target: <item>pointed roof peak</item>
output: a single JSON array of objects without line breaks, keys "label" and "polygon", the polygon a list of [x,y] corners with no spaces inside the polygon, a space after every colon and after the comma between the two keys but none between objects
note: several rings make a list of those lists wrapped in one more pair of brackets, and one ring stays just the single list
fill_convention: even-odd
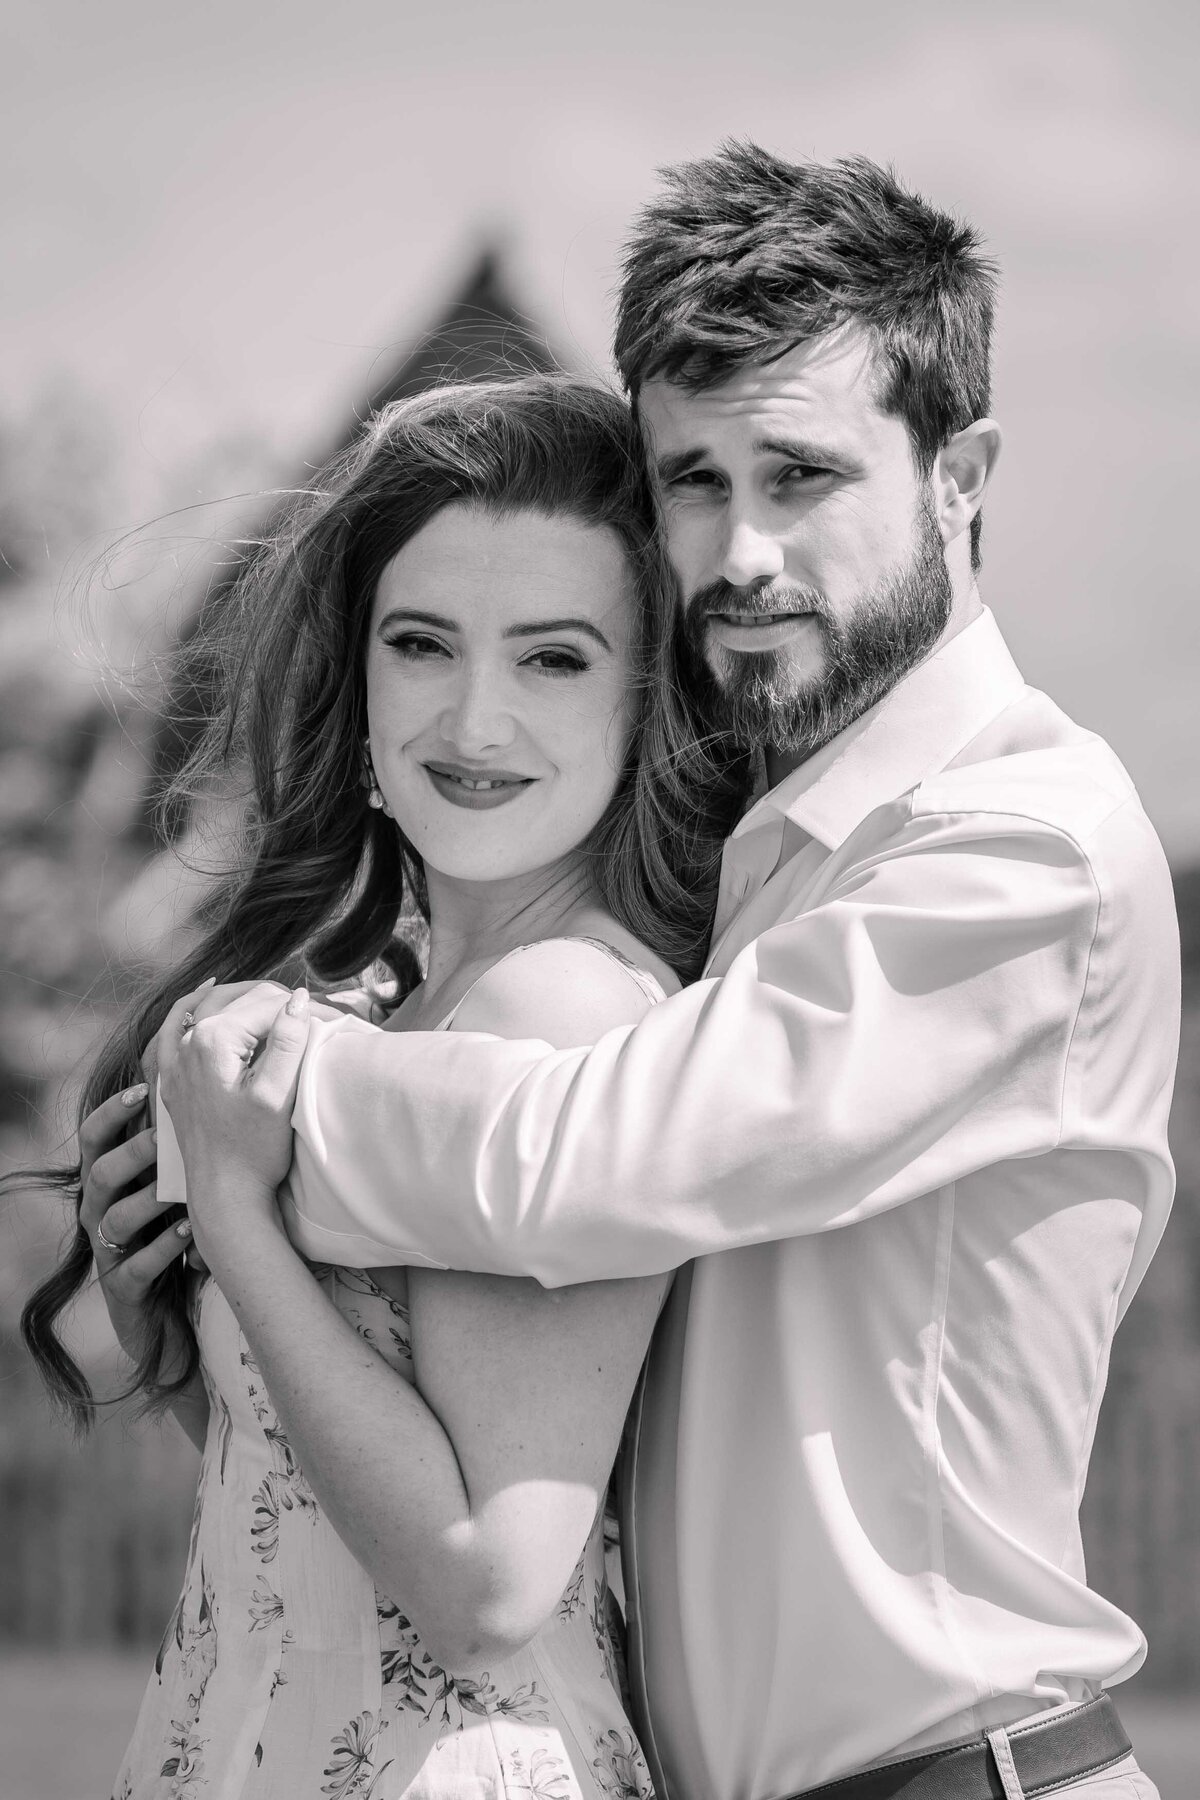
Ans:
[{"label": "pointed roof peak", "polygon": [[426,327],[397,365],[376,385],[366,402],[370,413],[391,402],[448,381],[484,380],[528,372],[546,372],[563,366],[541,325],[522,307],[508,272],[511,259],[500,233],[483,235],[461,278]]}]

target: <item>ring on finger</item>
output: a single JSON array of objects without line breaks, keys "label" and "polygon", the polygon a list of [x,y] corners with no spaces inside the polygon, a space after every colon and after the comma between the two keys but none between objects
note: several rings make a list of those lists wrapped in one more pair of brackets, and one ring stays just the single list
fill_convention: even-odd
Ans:
[{"label": "ring on finger", "polygon": [[185,1035],[193,1029],[197,1022],[196,1014],[189,1010],[184,1012],[181,1023],[181,1035]]},{"label": "ring on finger", "polygon": [[97,1241],[111,1254],[122,1257],[126,1252],[126,1246],[110,1241],[104,1234],[102,1222],[96,1225]]}]

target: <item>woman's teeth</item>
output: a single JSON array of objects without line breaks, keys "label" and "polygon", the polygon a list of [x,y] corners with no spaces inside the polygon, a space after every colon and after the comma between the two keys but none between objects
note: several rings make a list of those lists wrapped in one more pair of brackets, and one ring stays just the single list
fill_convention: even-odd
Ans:
[{"label": "woman's teeth", "polygon": [[456,786],[471,792],[484,792],[527,785],[529,779],[510,774],[491,777],[469,775],[463,772],[436,765],[428,765],[430,773]]}]

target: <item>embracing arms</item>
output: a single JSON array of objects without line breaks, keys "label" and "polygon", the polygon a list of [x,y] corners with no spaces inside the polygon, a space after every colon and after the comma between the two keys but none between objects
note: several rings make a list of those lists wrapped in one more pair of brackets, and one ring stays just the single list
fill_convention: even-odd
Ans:
[{"label": "embracing arms", "polygon": [[1063,828],[1007,813],[913,813],[905,800],[880,810],[830,862],[801,910],[761,933],[725,972],[665,1001],[633,1028],[610,1032],[595,1047],[550,1054],[544,1044],[483,1041],[453,1034],[391,1038],[355,1020],[317,1026],[303,1065],[293,1117],[297,1150],[283,1209],[291,1235],[310,1255],[368,1265],[404,1261],[534,1275],[548,1285],[666,1270],[693,1256],[845,1225],[996,1162],[1043,1154],[1066,1140],[1129,1152],[1156,1204],[1171,1193],[1163,1130],[1173,1062],[1177,953],[1166,864],[1134,800],[1093,831],[1087,854]]}]

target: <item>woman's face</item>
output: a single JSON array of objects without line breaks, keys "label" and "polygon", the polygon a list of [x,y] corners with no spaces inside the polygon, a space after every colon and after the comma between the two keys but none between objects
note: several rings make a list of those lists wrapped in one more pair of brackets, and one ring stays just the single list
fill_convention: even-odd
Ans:
[{"label": "woman's face", "polygon": [[397,822],[430,871],[465,882],[504,880],[561,864],[600,820],[615,790],[630,728],[631,585],[622,548],[613,531],[528,511],[500,518],[461,503],[438,512],[384,567],[373,605],[366,671],[370,748],[376,779]]}]

